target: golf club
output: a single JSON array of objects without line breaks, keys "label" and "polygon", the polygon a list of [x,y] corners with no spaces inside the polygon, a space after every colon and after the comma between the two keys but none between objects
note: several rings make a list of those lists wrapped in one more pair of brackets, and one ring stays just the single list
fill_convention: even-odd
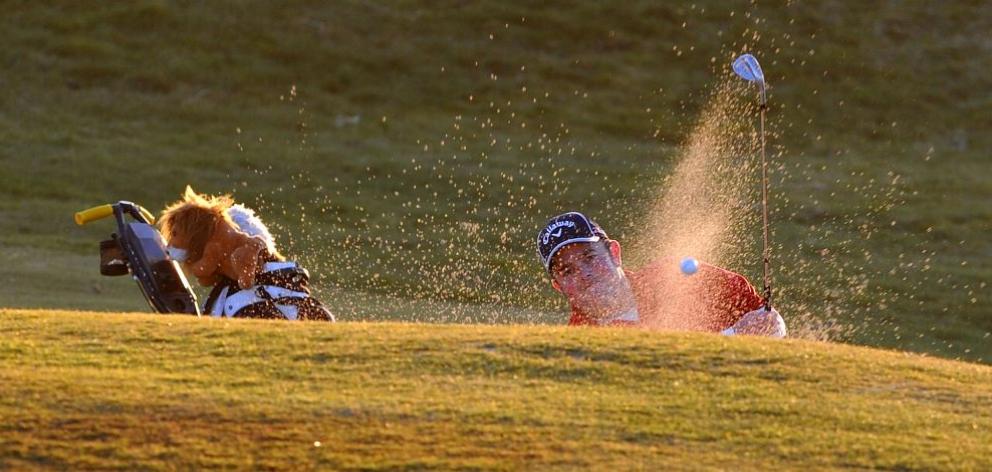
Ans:
[{"label": "golf club", "polygon": [[737,75],[748,81],[757,83],[760,93],[759,109],[760,113],[760,137],[762,180],[762,205],[763,227],[763,287],[764,306],[767,311],[771,309],[772,292],[770,278],[770,254],[768,232],[768,211],[767,207],[768,195],[768,185],[765,134],[765,113],[767,109],[766,84],[763,72],[756,58],[750,54],[743,54],[733,61],[732,68]]}]

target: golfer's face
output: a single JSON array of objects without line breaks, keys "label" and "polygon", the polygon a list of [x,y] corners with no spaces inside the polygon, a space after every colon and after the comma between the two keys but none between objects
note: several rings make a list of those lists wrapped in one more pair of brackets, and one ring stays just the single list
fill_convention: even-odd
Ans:
[{"label": "golfer's face", "polygon": [[595,309],[599,307],[613,304],[621,277],[617,265],[605,244],[597,243],[575,243],[560,249],[554,258],[551,273],[559,288],[572,304],[589,309]]}]

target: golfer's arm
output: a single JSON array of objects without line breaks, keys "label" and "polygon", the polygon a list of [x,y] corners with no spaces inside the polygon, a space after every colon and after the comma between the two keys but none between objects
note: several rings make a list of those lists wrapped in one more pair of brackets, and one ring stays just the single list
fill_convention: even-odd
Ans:
[{"label": "golfer's arm", "polygon": [[743,275],[709,264],[703,263],[700,267],[698,275],[706,281],[707,289],[713,293],[719,293],[726,308],[736,316],[751,312],[763,306],[763,300],[754,287]]}]

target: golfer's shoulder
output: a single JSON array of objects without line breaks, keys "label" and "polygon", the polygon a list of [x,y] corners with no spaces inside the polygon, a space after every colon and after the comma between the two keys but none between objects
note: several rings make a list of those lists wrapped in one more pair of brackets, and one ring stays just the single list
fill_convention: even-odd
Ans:
[{"label": "golfer's shoulder", "polygon": [[735,279],[743,276],[729,269],[719,266],[704,262],[701,262],[699,266],[699,274],[705,276],[710,276],[731,279]]},{"label": "golfer's shoulder", "polygon": [[678,271],[678,267],[677,263],[674,259],[666,257],[662,257],[653,260],[635,270],[629,270],[625,269],[624,271],[629,280],[634,281],[643,281],[660,280],[663,276],[676,274]]},{"label": "golfer's shoulder", "polygon": [[[636,270],[624,270],[628,277],[634,279],[652,279],[658,277],[669,275],[680,275],[679,263],[675,258],[667,257],[662,257],[652,261]],[[701,261],[699,264],[699,270],[695,279],[714,279],[714,281],[723,281],[735,283],[747,282],[746,278],[742,275],[731,270],[715,265]]]},{"label": "golfer's shoulder", "polygon": [[747,278],[743,275],[725,268],[708,264],[703,264],[700,268],[699,274],[706,284],[714,288],[719,287],[726,292],[756,297],[756,290]]},{"label": "golfer's shoulder", "polygon": [[653,273],[662,271],[665,267],[669,269],[679,267],[674,263],[674,259],[666,257],[662,257],[654,259],[643,265],[638,270],[639,272],[648,273]]}]

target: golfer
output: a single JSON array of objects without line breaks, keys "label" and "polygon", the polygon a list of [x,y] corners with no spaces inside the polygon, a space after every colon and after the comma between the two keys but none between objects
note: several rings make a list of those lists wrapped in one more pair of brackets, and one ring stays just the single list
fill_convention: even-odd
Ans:
[{"label": "golfer", "polygon": [[765,310],[763,301],[753,286],[742,275],[702,262],[695,274],[687,275],[681,272],[677,261],[657,261],[635,272],[622,269],[620,242],[608,238],[602,228],[580,212],[568,212],[550,219],[537,236],[538,253],[555,289],[566,297],[571,307],[570,325],[609,326],[640,326],[658,328],[783,337],[787,334],[784,321],[774,309]]}]

